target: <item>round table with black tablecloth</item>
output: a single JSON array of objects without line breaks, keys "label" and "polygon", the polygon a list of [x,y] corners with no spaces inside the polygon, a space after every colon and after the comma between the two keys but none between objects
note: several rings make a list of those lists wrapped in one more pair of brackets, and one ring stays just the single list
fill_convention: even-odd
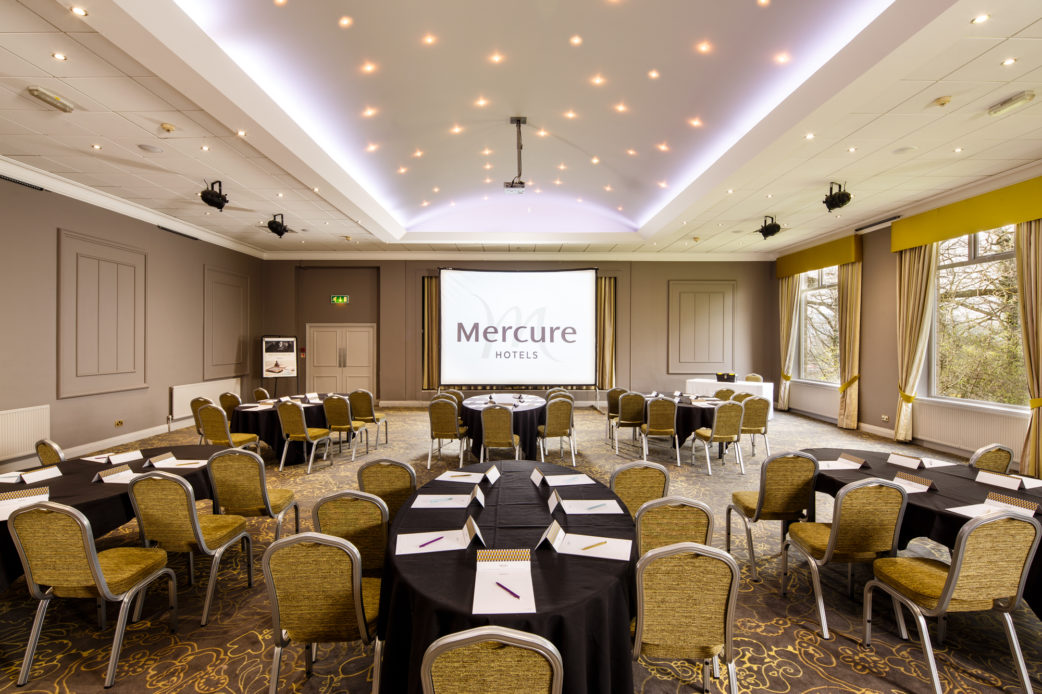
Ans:
[{"label": "round table with black tablecloth", "polygon": [[[135,517],[127,484],[92,482],[92,478],[99,472],[111,469],[112,465],[77,459],[71,459],[58,464],[63,476],[29,484],[0,484],[0,493],[35,487],[50,487],[50,501],[74,507],[83,513],[91,524],[91,531],[96,539]],[[217,446],[171,446],[140,450],[144,458],[128,463],[135,472],[152,472],[152,468],[142,468],[147,458],[169,452],[181,460],[205,460],[224,448]],[[13,581],[23,574],[23,569],[6,522],[0,528],[0,590],[5,589]],[[206,467],[181,469],[167,468],[162,471],[180,475],[190,483],[197,499],[212,499],[212,489]]]},{"label": "round table with black tablecloth", "polygon": [[[947,510],[954,507],[982,503],[990,491],[1013,496],[1042,505],[1042,488],[1015,491],[979,483],[974,480],[978,471],[963,464],[911,471],[899,466],[885,463],[890,453],[877,451],[825,448],[811,448],[803,450],[819,460],[835,460],[843,452],[866,460],[870,467],[858,470],[819,471],[815,486],[817,490],[834,496],[845,484],[870,477],[893,479],[898,471],[904,471],[933,480],[937,490],[910,494],[899,534],[899,547],[904,548],[915,537],[925,537],[953,548],[959,531],[969,518]],[[1024,601],[1042,615],[1042,553],[1036,553],[1024,591]],[[812,520],[815,512],[813,507],[810,511]]]},{"label": "round table with black tablecloth", "polygon": [[[254,433],[273,449],[277,460],[281,460],[284,440],[276,403],[251,403],[238,406],[233,413],[230,424],[230,431],[238,433]],[[322,402],[302,402],[298,400],[303,407],[306,425],[312,428],[323,428],[327,426]],[[287,455],[285,463],[291,465],[306,463],[307,459],[303,453],[303,447],[299,445],[292,445]],[[350,432],[344,432],[345,441],[350,439]]]},{"label": "round table with black tablecloth", "polygon": [[[525,395],[520,402],[516,396],[508,394],[493,394],[495,404],[508,407],[512,410],[513,433],[519,436],[522,458],[537,458],[539,452],[538,435],[538,426],[545,423],[546,409],[546,400],[540,396]],[[471,451],[476,458],[480,455],[483,430],[481,416],[482,411],[491,404],[488,396],[473,396],[463,401],[460,414],[472,442]]]},{"label": "round table with black tablecloth", "polygon": [[[532,548],[552,519],[546,501],[550,489],[545,484],[538,488],[529,480],[534,467],[548,475],[573,474],[574,470],[547,463],[508,460],[494,463],[504,475],[492,486],[482,482],[486,503],[483,509],[473,504],[469,509],[412,509],[412,499],[398,512],[390,532],[389,549],[383,578],[378,631],[385,644],[380,690],[386,693],[421,692],[419,670],[425,649],[440,636],[478,626],[494,624],[534,633],[548,638],[561,652],[564,664],[564,691],[573,694],[615,692],[629,694],[633,692],[629,622],[635,614],[634,573],[637,546],[634,541],[629,562],[558,554],[546,545],[532,552],[531,568],[537,613],[528,614],[472,615],[477,540],[466,550],[394,556],[398,534],[462,528],[469,512],[476,520],[488,549]],[[635,540],[634,524],[628,513],[567,516],[559,509],[554,515],[567,532]],[[618,499],[600,482],[586,485],[556,487],[564,499]],[[473,486],[434,480],[417,493],[467,493]],[[492,464],[466,465],[465,471],[486,471]]]}]

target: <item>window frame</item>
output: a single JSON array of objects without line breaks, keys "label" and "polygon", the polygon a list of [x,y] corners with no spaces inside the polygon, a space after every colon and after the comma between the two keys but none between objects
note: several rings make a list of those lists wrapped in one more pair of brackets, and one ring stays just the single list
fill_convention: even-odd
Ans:
[{"label": "window frame", "polygon": [[[838,297],[839,277],[838,265],[832,265],[808,271],[799,274],[801,286],[797,325],[797,341],[796,354],[797,366],[795,379],[805,383],[836,387],[840,385],[838,365],[837,360],[837,380],[831,381],[807,377],[804,373],[806,310],[806,298],[809,293],[825,290],[835,287],[837,292],[837,299],[835,310],[837,332],[839,317],[839,301]],[[817,273],[817,283],[814,289],[808,290],[804,287],[805,277],[813,273]],[[833,268],[836,269],[835,282],[826,284],[824,280],[824,272]]]}]

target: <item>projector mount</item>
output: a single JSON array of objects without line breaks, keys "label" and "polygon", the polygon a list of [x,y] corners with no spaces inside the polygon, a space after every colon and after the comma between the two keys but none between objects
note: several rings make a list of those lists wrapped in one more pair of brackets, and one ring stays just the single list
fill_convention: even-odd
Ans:
[{"label": "projector mount", "polygon": [[510,124],[515,125],[516,129],[517,167],[517,175],[510,181],[504,182],[504,189],[506,193],[520,194],[524,192],[525,184],[522,178],[522,143],[521,126],[527,124],[527,117],[521,116],[516,116],[509,119]]}]

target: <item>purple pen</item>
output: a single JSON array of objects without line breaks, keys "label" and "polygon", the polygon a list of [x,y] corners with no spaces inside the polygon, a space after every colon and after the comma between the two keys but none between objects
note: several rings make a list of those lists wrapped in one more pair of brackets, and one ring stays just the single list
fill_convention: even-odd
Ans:
[{"label": "purple pen", "polygon": [[445,536],[440,536],[424,543],[420,544],[419,547],[425,547],[441,539]]},{"label": "purple pen", "polygon": [[507,587],[501,583],[500,584],[497,580],[496,585],[498,586],[515,598],[520,600],[520,596]]}]

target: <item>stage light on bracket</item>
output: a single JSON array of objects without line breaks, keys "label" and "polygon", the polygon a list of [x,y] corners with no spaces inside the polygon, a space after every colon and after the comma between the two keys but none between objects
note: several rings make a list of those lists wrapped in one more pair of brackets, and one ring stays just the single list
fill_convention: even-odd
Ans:
[{"label": "stage light on bracket", "polygon": [[765,240],[777,234],[781,230],[781,226],[776,222],[774,216],[765,216],[763,224],[756,232],[761,234]]},{"label": "stage light on bracket", "polygon": [[273,218],[267,222],[267,227],[272,233],[281,238],[287,233],[291,231],[284,223],[284,215],[280,213],[273,215]]},{"label": "stage light on bracket", "polygon": [[850,202],[852,197],[850,193],[844,189],[843,185],[834,182],[830,182],[829,192],[824,199],[823,202],[829,212],[845,206]]},{"label": "stage light on bracket", "polygon": [[223,193],[221,180],[216,180],[200,193],[200,197],[204,203],[221,211],[228,202],[228,197]]}]

